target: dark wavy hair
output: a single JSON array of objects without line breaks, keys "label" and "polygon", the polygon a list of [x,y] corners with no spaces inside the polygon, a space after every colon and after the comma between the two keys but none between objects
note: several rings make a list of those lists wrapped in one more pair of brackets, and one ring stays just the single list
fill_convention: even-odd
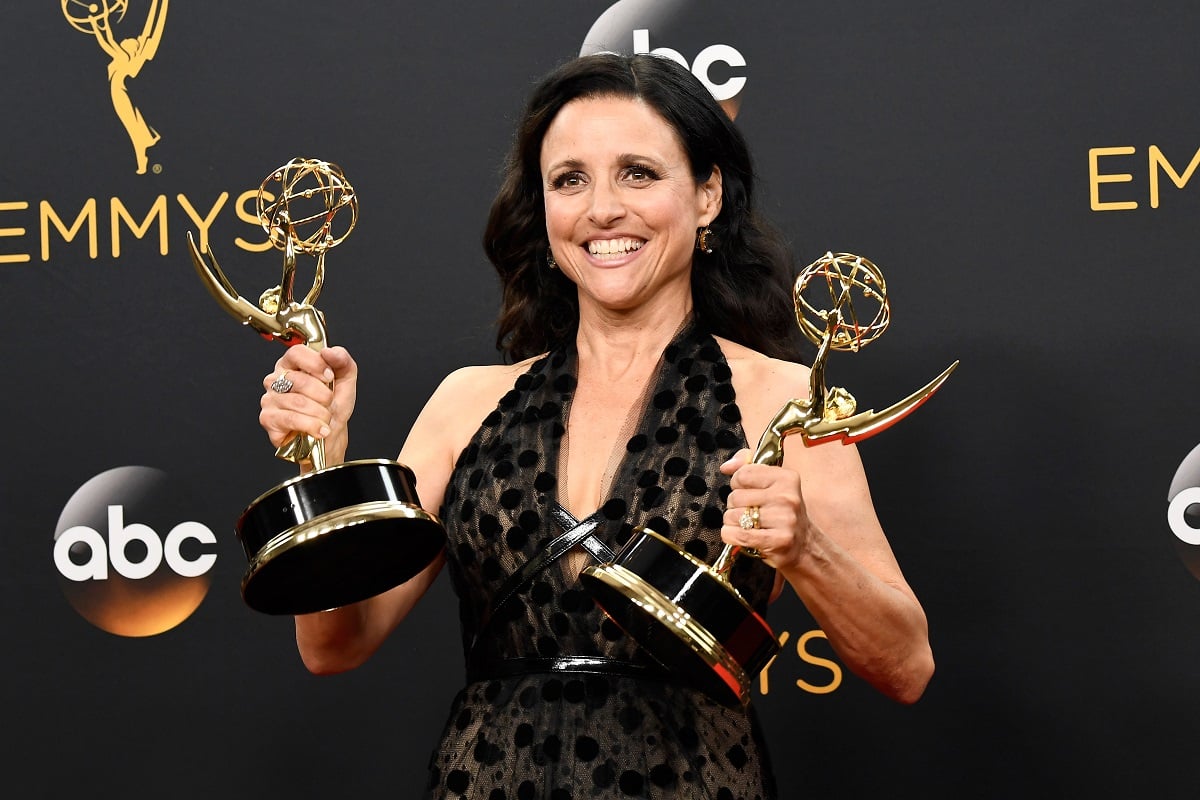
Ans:
[{"label": "dark wavy hair", "polygon": [[578,327],[577,287],[560,271],[547,268],[548,249],[540,159],[543,136],[562,107],[575,99],[612,96],[640,99],[662,116],[681,140],[697,184],[708,179],[715,165],[721,171],[723,190],[721,211],[710,225],[715,241],[712,254],[696,251],[692,274],[693,310],[704,329],[774,357],[796,360],[803,354],[791,293],[793,262],[789,248],[779,231],[756,212],[753,202],[754,171],[744,138],[704,85],[686,69],[668,58],[645,54],[630,56],[605,53],[580,57],[563,64],[540,81],[529,99],[505,164],[504,180],[492,204],[483,238],[484,249],[498,273],[503,289],[496,344],[513,362],[539,354],[572,339]]}]

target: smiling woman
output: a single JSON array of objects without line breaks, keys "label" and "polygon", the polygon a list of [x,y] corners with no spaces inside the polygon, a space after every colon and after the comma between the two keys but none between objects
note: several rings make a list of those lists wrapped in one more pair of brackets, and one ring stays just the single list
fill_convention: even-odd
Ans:
[{"label": "smiling woman", "polygon": [[[504,285],[497,344],[515,364],[461,368],[448,375],[421,412],[398,458],[416,473],[424,503],[438,506],[449,536],[445,554],[421,574],[395,589],[351,606],[296,618],[298,649],[315,673],[343,672],[366,661],[420,598],[445,564],[458,595],[467,675],[430,762],[429,797],[489,800],[644,797],[775,798],[775,780],[753,706],[732,708],[706,694],[686,675],[663,667],[599,609],[578,578],[582,569],[611,558],[639,527],[653,529],[699,560],[712,560],[726,543],[757,550],[763,558],[738,560],[729,579],[757,614],[789,583],[808,607],[847,667],[890,697],[908,703],[921,695],[933,669],[923,610],[902,575],[874,512],[855,448],[794,448],[779,465],[749,464],[749,444],[809,377],[797,358],[789,256],[779,237],[754,209],[751,160],[740,132],[690,72],[664,57],[602,55],[576,58],[544,79],[528,102],[484,236],[484,246]],[[358,368],[344,348],[289,348],[263,382],[261,422],[276,447],[296,431],[324,439],[328,464],[343,460]],[[269,388],[284,370],[295,385],[285,394]]]},{"label": "smiling woman", "polygon": [[690,277],[696,232],[708,226],[720,210],[721,190],[720,170],[714,166],[702,184],[695,181],[681,143],[665,120],[641,100],[613,96],[577,99],[563,107],[549,128],[542,145],[541,170],[545,184],[545,216],[550,249],[563,272],[579,289],[580,317],[603,316],[614,310],[627,310],[645,319],[658,315],[675,318],[692,310]]},{"label": "smiling woman", "polygon": [[[719,209],[703,247],[692,254],[701,268],[692,277],[693,310],[705,316],[712,331],[744,343],[769,356],[797,359],[800,343],[791,307],[790,284],[792,257],[783,240],[771,224],[757,213],[752,200],[755,180],[751,158],[740,131],[695,76],[666,58],[647,55],[628,58],[602,54],[570,61],[534,93],[516,133],[503,184],[495,200],[484,236],[484,247],[498,272],[505,291],[497,332],[497,346],[517,360],[538,354],[574,334],[579,317],[576,285],[558,273],[547,274],[544,268],[550,249],[547,214],[551,205],[543,161],[544,140],[563,108],[574,102],[622,99],[641,107],[641,123],[654,131],[650,116],[658,121],[658,142],[668,136],[681,151],[682,161],[671,166],[689,172],[693,191],[710,179],[715,167],[720,185]],[[637,163],[637,157],[651,155],[638,149],[618,153],[630,162],[623,166],[650,170],[628,174],[628,180],[655,181],[656,163]],[[632,119],[610,120],[620,130]],[[566,182],[573,185],[580,179],[571,175]],[[677,186],[684,175],[671,175]],[[578,158],[574,153],[561,156],[568,160]]]}]

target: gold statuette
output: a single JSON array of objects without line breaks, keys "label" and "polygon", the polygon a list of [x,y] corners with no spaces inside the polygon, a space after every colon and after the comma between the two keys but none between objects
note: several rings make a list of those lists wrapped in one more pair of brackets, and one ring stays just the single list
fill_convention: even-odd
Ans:
[{"label": "gold statuette", "polygon": [[[586,568],[579,578],[608,615],[668,669],[687,676],[690,682],[718,701],[734,707],[749,703],[751,681],[779,650],[778,642],[764,619],[749,606],[729,581],[729,572],[739,553],[754,556],[758,553],[726,545],[712,565],[705,564],[650,529],[640,528],[611,563]],[[761,434],[752,462],[776,466],[782,462],[785,437],[798,434],[806,446],[835,441],[848,443],[867,438],[898,422],[929,399],[957,366],[957,361],[919,390],[883,410],[858,412],[855,398],[843,388],[825,386],[826,366],[830,351],[855,352],[881,336],[891,320],[884,277],[874,264],[859,255],[830,252],[801,271],[794,285],[796,320],[805,336],[817,346],[806,398],[789,400]],[[742,527],[758,527],[757,509],[747,509],[741,520]]]},{"label": "gold statuette", "polygon": [[[250,564],[242,583],[242,595],[249,606],[267,614],[300,614],[320,611],[365,599],[406,581],[433,561],[444,545],[445,534],[440,521],[420,507],[411,470],[398,462],[381,459],[354,461],[327,467],[322,441],[297,433],[275,451],[277,456],[312,470],[272,489],[252,502],[240,516],[235,527]],[[326,253],[347,237],[357,224],[358,202],[353,189],[337,165],[314,159],[295,159],[269,174],[258,191],[257,215],[272,244],[284,253],[281,282],[262,293],[257,304],[241,297],[209,251],[207,260],[188,233],[188,245],[195,270],[210,293],[229,314],[268,340],[319,350],[328,344],[324,315],[314,305],[324,283]],[[300,302],[294,299],[298,256],[313,257],[313,284]],[[280,378],[280,390],[287,391],[291,384]]]}]

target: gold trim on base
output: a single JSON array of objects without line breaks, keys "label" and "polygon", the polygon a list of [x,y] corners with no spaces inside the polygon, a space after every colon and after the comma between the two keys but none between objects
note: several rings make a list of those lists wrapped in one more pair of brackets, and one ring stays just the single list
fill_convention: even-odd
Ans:
[{"label": "gold trim on base", "polygon": [[242,582],[243,592],[249,582],[260,569],[271,561],[295,548],[339,530],[365,523],[391,519],[418,519],[432,522],[440,526],[440,520],[420,507],[397,501],[370,501],[337,509],[313,518],[290,528],[274,537],[261,547],[250,561],[249,568]]},{"label": "gold trim on base", "polygon": [[[744,708],[750,702],[750,679],[743,668],[711,633],[676,603],[635,573],[618,564],[605,564],[584,569],[583,574],[595,579],[615,590],[635,605],[651,615],[703,660],[708,667],[724,682]],[[705,570],[710,568],[697,561]],[[690,554],[680,552],[691,560]],[[674,665],[663,665],[670,669]]]}]

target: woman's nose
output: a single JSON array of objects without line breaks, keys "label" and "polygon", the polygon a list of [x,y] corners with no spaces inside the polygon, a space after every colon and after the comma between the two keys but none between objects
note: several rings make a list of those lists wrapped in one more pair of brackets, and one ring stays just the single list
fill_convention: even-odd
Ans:
[{"label": "woman's nose", "polygon": [[625,209],[618,188],[602,181],[594,185],[591,195],[591,203],[589,207],[589,216],[596,225],[606,226],[623,216]]}]

